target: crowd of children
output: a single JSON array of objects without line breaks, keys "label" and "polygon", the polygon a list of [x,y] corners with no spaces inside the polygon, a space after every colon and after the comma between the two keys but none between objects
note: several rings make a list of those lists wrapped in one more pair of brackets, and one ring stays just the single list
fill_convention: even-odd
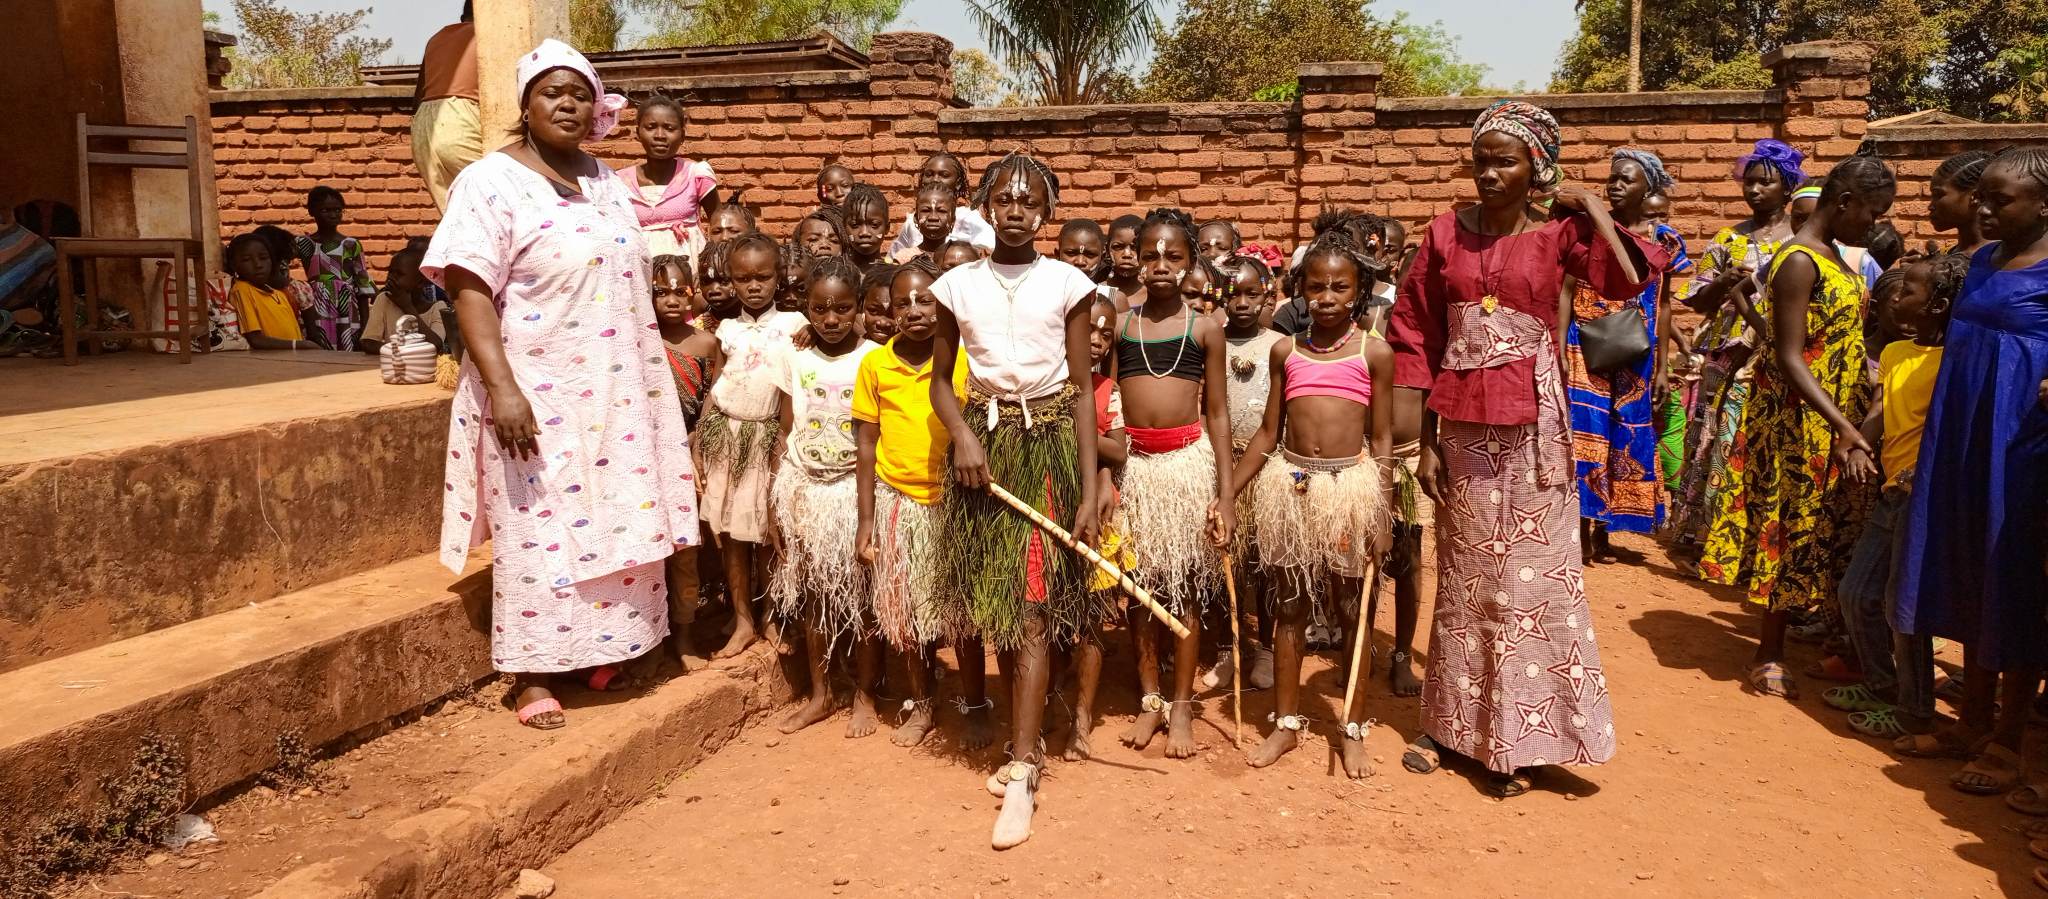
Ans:
[{"label": "crowd of children", "polygon": [[[1105,627],[1128,632],[1140,700],[1122,742],[1142,749],[1163,731],[1168,758],[1195,756],[1196,695],[1240,678],[1276,701],[1248,763],[1269,766],[1305,738],[1303,656],[1311,649],[1369,643],[1381,577],[1394,582],[1393,693],[1422,696],[1423,725],[1401,765],[1427,773],[1455,754],[1487,767],[1494,795],[1519,796],[1548,765],[1603,763],[1618,742],[1581,571],[1616,557],[1607,531],[1665,531],[1706,580],[1742,586],[1766,610],[1749,684],[1763,695],[1796,695],[1783,661],[1786,635],[1829,641],[1836,654],[1809,675],[1849,682],[1824,696],[1860,732],[1894,739],[1902,755],[1972,758],[1954,784],[2048,817],[2048,786],[2020,789],[2019,742],[2048,648],[2041,538],[2048,476],[2048,154],[2035,148],[1957,157],[1936,173],[1931,219],[1960,236],[1953,251],[1904,256],[1887,224],[1894,177],[1876,158],[1853,156],[1811,183],[1794,148],[1762,140],[1734,168],[1753,216],[1717,234],[1695,260],[1666,220],[1673,179],[1652,152],[1617,149],[1603,196],[1563,185],[1557,121],[1529,103],[1500,102],[1479,117],[1470,153],[1479,203],[1415,226],[1355,210],[1326,210],[1293,254],[1175,209],[1062,223],[1045,253],[1039,240],[1059,214],[1060,175],[1015,152],[974,173],[948,152],[929,156],[901,205],[839,164],[817,174],[818,204],[781,240],[762,232],[741,191],[721,200],[709,166],[677,157],[682,108],[658,96],[642,104],[639,135],[649,160],[620,174],[655,253],[647,288],[697,470],[704,553],[683,545],[665,564],[674,661],[690,654],[688,625],[702,602],[731,606],[727,658],[764,639],[808,662],[809,698],[780,725],[791,732],[829,719],[840,672],[852,678],[851,738],[882,728],[886,696],[902,702],[892,741],[915,747],[939,726],[935,703],[956,702],[970,750],[1006,739],[1009,759],[986,784],[1004,803],[991,838],[998,849],[1027,840],[1044,765],[1048,697],[1072,698],[1066,761],[1090,758]],[[251,345],[376,344],[395,316],[433,311],[414,247],[399,253],[379,294],[341,226],[342,197],[315,191],[315,233],[291,243],[245,234],[229,252]],[[1363,698],[1347,703],[1329,736],[1347,777],[1372,775]],[[1425,526],[1434,526],[1439,585],[1426,670],[1413,663]],[[1935,711],[1934,639],[1966,645],[1958,721]],[[991,650],[1010,690],[1003,734],[985,680]],[[310,278],[297,300],[286,259],[296,257]],[[1680,302],[1706,317],[1695,329],[1676,326]],[[952,652],[957,684],[946,688],[939,651]]]}]

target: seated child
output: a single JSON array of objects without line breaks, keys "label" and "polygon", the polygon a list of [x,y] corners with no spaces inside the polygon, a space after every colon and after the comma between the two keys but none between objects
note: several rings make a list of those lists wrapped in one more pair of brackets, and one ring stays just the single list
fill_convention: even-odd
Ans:
[{"label": "seated child", "polygon": [[296,313],[285,293],[270,285],[274,270],[268,242],[260,235],[248,233],[233,238],[228,249],[228,260],[235,279],[232,296],[244,338],[252,350],[299,349],[305,342]]},{"label": "seated child", "polygon": [[392,336],[401,317],[411,315],[418,317],[423,332],[439,351],[446,352],[444,314],[449,308],[446,302],[433,297],[428,290],[431,285],[420,273],[419,264],[425,253],[409,245],[392,256],[387,266],[387,284],[372,303],[357,349],[374,356]]}]

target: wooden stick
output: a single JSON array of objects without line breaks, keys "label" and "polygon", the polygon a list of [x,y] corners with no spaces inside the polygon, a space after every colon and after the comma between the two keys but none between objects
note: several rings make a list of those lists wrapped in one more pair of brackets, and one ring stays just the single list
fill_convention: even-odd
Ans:
[{"label": "wooden stick", "polygon": [[1377,590],[1378,584],[1377,560],[1366,563],[1359,604],[1359,617],[1354,637],[1349,674],[1346,687],[1344,704],[1341,714],[1346,724],[1351,723],[1353,704],[1361,675],[1361,658],[1363,646],[1368,639],[1372,623],[1367,617],[1368,596]]},{"label": "wooden stick", "polygon": [[1063,545],[1081,555],[1101,570],[1116,577],[1122,589],[1141,603],[1178,638],[1186,638],[1191,635],[1186,626],[1155,600],[1149,592],[1137,584],[1114,563],[1103,556],[1095,549],[1079,541],[1069,532],[1005,489],[999,484],[992,481],[988,485],[988,490],[999,499],[1027,517],[1036,525]]},{"label": "wooden stick", "polygon": [[1238,598],[1234,580],[1232,556],[1226,551],[1223,555],[1223,568],[1230,605],[1229,610],[1233,641],[1231,645],[1231,655],[1233,678],[1232,687],[1234,718],[1233,748],[1241,747],[1242,725],[1242,694],[1241,690],[1242,674],[1240,655],[1240,628]]}]

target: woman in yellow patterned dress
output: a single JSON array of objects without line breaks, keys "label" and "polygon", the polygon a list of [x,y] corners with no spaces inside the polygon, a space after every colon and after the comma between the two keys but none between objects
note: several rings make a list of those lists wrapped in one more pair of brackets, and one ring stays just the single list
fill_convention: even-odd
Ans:
[{"label": "woman in yellow patterned dress", "polygon": [[1750,685],[1761,694],[1795,698],[1797,691],[1781,665],[1788,609],[1816,604],[1832,596],[1858,534],[1876,470],[1870,444],[1859,431],[1871,400],[1863,332],[1864,282],[1837,254],[1836,241],[1860,246],[1895,198],[1895,181],[1889,169],[1872,157],[1853,157],[1834,167],[1814,214],[1777,253],[1749,324],[1769,339],[1770,351],[1759,354],[1750,397],[1728,460],[1729,484],[1718,493],[1700,572],[1707,581],[1745,586],[1750,601],[1765,606],[1759,644],[1749,675]]}]

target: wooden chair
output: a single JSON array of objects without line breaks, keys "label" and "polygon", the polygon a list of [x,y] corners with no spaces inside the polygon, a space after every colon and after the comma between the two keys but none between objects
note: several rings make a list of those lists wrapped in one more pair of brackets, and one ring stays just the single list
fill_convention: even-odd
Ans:
[{"label": "wooden chair", "polygon": [[[190,363],[192,342],[204,327],[205,303],[192,291],[192,268],[203,263],[204,251],[200,236],[204,234],[200,154],[195,117],[185,116],[183,127],[150,125],[92,125],[81,112],[77,119],[77,143],[80,167],[78,205],[82,237],[54,239],[58,259],[59,299],[65,365],[78,364],[77,343],[86,339],[89,352],[96,352],[98,338],[176,338],[181,362]],[[94,234],[91,171],[94,165],[133,168],[186,169],[191,237],[101,237]],[[100,306],[94,265],[83,265],[87,327],[78,328],[71,259],[170,259],[176,300],[161,300],[179,311],[178,331],[95,331]],[[181,151],[135,150],[129,144],[132,140],[182,144]],[[93,149],[94,138],[122,143],[117,150]],[[147,296],[135,307],[137,316],[147,315],[151,302]]]}]

